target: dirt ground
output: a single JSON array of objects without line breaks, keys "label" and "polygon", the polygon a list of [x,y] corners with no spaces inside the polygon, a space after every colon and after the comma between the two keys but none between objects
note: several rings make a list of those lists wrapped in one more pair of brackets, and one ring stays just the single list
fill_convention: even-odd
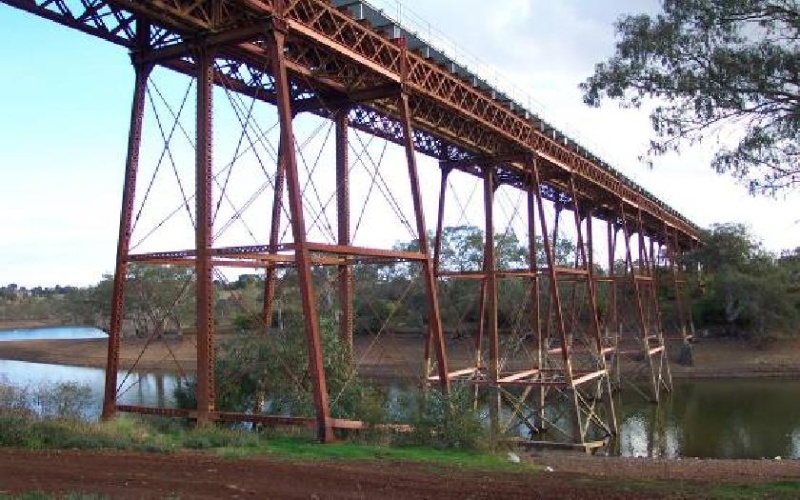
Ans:
[{"label": "dirt ground", "polygon": [[[700,466],[694,461],[653,461],[576,456],[534,457],[535,462],[554,469],[549,472],[498,473],[435,467],[393,462],[301,462],[262,457],[242,459],[227,459],[204,453],[153,454],[113,452],[40,451],[0,450],[0,495],[36,491],[54,494],[83,493],[108,495],[114,498],[205,498],[390,499],[539,498],[550,499],[587,498],[657,498],[668,493],[673,497],[691,497],[692,486],[733,479],[740,482],[758,480],[800,477],[800,464],[794,462],[774,463],[763,461],[714,461]],[[610,479],[616,477],[639,479],[654,478],[669,479],[673,488],[664,486],[638,493],[627,491]]]}]

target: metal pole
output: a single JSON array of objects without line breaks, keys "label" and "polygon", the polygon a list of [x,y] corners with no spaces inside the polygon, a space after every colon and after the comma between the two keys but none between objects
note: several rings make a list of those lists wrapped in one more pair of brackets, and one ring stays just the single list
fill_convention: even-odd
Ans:
[{"label": "metal pole", "polygon": [[428,301],[428,321],[431,339],[437,360],[437,372],[441,386],[444,392],[449,393],[450,387],[445,346],[442,328],[441,317],[432,260],[426,232],[424,214],[419,183],[408,97],[407,93],[401,93],[399,101],[400,114],[406,158],[415,214],[416,227],[418,234],[420,249],[427,257],[422,263],[422,276]]},{"label": "metal pole", "polygon": [[196,50],[197,84],[196,135],[196,235],[196,280],[197,362],[197,424],[201,426],[209,424],[214,418],[213,414],[215,407],[214,372],[214,301],[212,252],[213,242],[212,169],[214,56],[208,48],[201,45]]},{"label": "metal pole", "polygon": [[[539,188],[533,176],[531,176],[529,189],[527,191],[528,246],[529,256],[529,269],[531,273],[530,284],[530,291],[531,313],[530,317],[532,333],[536,336],[537,344],[537,369],[543,370],[546,351],[546,346],[540,320],[540,312],[539,289],[537,245],[536,237],[535,204],[534,189],[538,192]],[[538,420],[537,427],[541,432],[545,430],[545,417],[544,413],[546,393],[544,385],[539,386],[537,416]]]},{"label": "metal pole", "polygon": [[499,431],[500,401],[500,394],[497,382],[499,378],[499,345],[497,287],[497,264],[495,254],[493,202],[495,187],[495,170],[493,166],[486,166],[484,170],[484,202],[485,224],[485,237],[483,270],[484,276],[482,281],[485,285],[485,293],[489,347],[489,380],[494,383],[493,390],[489,395],[490,399],[489,403],[490,421],[493,433]]},{"label": "metal pole", "polygon": [[[128,262],[136,184],[138,169],[147,82],[153,66],[134,63],[135,85],[131,112],[119,230],[110,321],[102,419],[107,420],[113,418],[116,412],[117,382],[121,333],[124,314],[125,288],[127,277]],[[137,34],[138,42],[144,46],[149,42],[149,24],[143,23],[138,26]]]},{"label": "metal pole", "polygon": [[620,365],[620,327],[617,298],[617,279],[615,267],[616,241],[618,232],[613,220],[609,219],[607,223],[608,267],[608,274],[609,278],[608,289],[608,306],[607,323],[610,337],[615,350],[613,358],[612,375],[616,384],[620,384],[621,380]]},{"label": "metal pole", "polygon": [[[584,442],[584,437],[581,428],[580,405],[578,400],[577,391],[573,384],[573,371],[571,355],[571,348],[567,335],[561,304],[561,300],[557,278],[556,261],[553,246],[549,240],[546,219],[540,190],[536,189],[536,196],[537,210],[539,214],[539,219],[544,241],[545,251],[550,282],[550,301],[555,312],[556,324],[560,338],[562,358],[564,366],[564,376],[568,389],[572,392],[573,416],[573,426],[574,438],[580,442]],[[541,186],[537,160],[533,158],[532,163],[532,168],[535,186]],[[556,208],[556,227],[560,210]]]},{"label": "metal pole", "polygon": [[441,259],[442,236],[443,230],[445,205],[446,203],[447,180],[450,172],[450,168],[441,168],[441,174],[437,216],[437,222],[436,231],[434,239],[434,259],[433,263],[434,267],[434,275],[438,277],[440,271]]},{"label": "metal pole", "polygon": [[294,145],[290,88],[284,53],[285,34],[276,20],[268,43],[272,61],[282,144],[284,148],[287,187],[297,269],[307,341],[308,359],[308,368],[313,387],[317,421],[317,436],[320,441],[329,442],[334,440],[324,368],[316,299],[312,279],[310,253],[308,249],[302,202],[302,193],[299,180]]},{"label": "metal pole", "polygon": [[[339,246],[347,246],[351,245],[350,234],[350,188],[348,150],[348,122],[349,108],[343,108],[336,111],[334,118],[336,130],[336,167],[338,242]],[[340,312],[339,327],[339,335],[342,341],[348,346],[352,358],[354,317],[353,302],[353,275],[351,265],[346,261],[347,257],[343,256],[344,262],[338,266],[338,295]]]},{"label": "metal pole", "polygon": [[[441,253],[443,229],[447,187],[447,180],[451,169],[442,167],[441,172],[440,185],[437,215],[437,223],[434,241],[433,273],[435,278],[439,276],[441,264]],[[426,333],[426,339],[424,349],[424,368],[426,377],[430,375],[431,357],[431,331],[429,327]]]},{"label": "metal pole", "polygon": [[[281,214],[283,210],[283,195],[285,183],[285,156],[284,152],[285,148],[283,143],[279,141],[274,193],[271,217],[271,225],[269,247],[270,254],[276,254],[279,242]],[[269,262],[266,269],[264,297],[262,312],[262,321],[266,327],[270,327],[272,323],[275,296],[277,284],[277,265],[273,262]]]},{"label": "metal pole", "polygon": [[493,204],[495,179],[494,172],[494,167],[486,167],[484,171],[484,199],[485,221],[484,270],[484,281],[486,285],[486,300],[488,319],[487,323],[489,343],[489,376],[491,381],[496,382],[499,377],[499,343],[497,289],[497,266],[495,253]]}]

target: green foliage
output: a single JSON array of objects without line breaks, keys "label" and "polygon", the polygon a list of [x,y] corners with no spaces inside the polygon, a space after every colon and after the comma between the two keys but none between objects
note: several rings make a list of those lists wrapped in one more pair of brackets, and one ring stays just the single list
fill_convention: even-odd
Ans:
[{"label": "green foliage", "polygon": [[121,435],[106,427],[81,420],[55,419],[44,419],[34,416],[9,415],[0,413],[0,446],[9,446],[36,449],[102,449],[144,449],[130,436]]},{"label": "green foliage", "polygon": [[476,450],[492,448],[493,440],[478,411],[473,408],[473,396],[470,387],[454,388],[448,397],[433,389],[409,395],[401,404],[398,418],[411,424],[412,432],[395,435],[395,443],[399,445],[412,446],[427,446],[444,449]]},{"label": "green foliage", "polygon": [[24,417],[34,413],[31,402],[31,397],[27,388],[20,387],[11,383],[4,375],[0,379],[0,415],[14,415]]},{"label": "green foliage", "polygon": [[83,419],[93,402],[89,387],[72,382],[61,383],[53,385],[44,385],[32,390],[0,380],[0,446],[22,446],[32,448],[88,448],[113,447],[114,442],[104,435],[84,432],[88,425]]},{"label": "green foliage", "polygon": [[794,499],[800,497],[800,481],[791,479],[787,480],[762,482],[747,484],[724,484],[716,485],[708,495],[712,498],[733,500],[736,499]]},{"label": "green foliage", "polygon": [[63,382],[55,384],[43,386],[37,389],[34,394],[35,400],[39,408],[40,415],[45,418],[54,418],[79,419],[85,416],[87,410],[92,403],[92,396],[90,387],[86,385],[82,385],[75,382]]},{"label": "green foliage", "polygon": [[489,453],[481,453],[474,450],[454,449],[445,449],[427,446],[408,446],[390,447],[379,445],[367,445],[344,441],[320,446],[312,437],[290,436],[274,436],[263,442],[258,448],[245,450],[244,454],[230,450],[234,456],[241,456],[251,453],[268,453],[277,457],[305,460],[390,460],[471,469],[490,470],[507,472],[534,471],[535,467],[526,463],[511,463],[503,457]]},{"label": "green foliage", "polygon": [[10,383],[6,378],[0,378],[0,415],[13,415],[25,417],[39,417],[45,419],[79,419],[84,417],[93,403],[90,387],[73,382],[64,382],[53,384],[44,384],[32,390],[27,387],[23,387]]},{"label": "green foliage", "polygon": [[797,139],[800,128],[800,96],[796,77],[800,64],[798,41],[800,37],[800,5],[793,0],[663,0],[661,13],[655,16],[643,14],[623,17],[616,25],[618,39],[615,56],[597,65],[594,74],[581,85],[586,103],[597,106],[605,98],[619,100],[623,105],[639,107],[647,97],[657,102],[650,116],[656,137],[651,142],[651,152],[658,154],[678,149],[682,143],[694,143],[727,127],[738,140],[737,144],[719,149],[713,161],[713,167],[719,172],[728,172],[748,184],[752,192],[769,192],[796,187],[799,179],[796,158],[800,151]]},{"label": "green foliage", "polygon": [[136,336],[146,336],[155,332],[161,333],[172,330],[180,333],[185,325],[194,325],[195,308],[193,299],[195,292],[194,269],[190,267],[154,265],[133,265],[128,268],[126,302],[125,306],[126,316],[132,320],[135,326]]},{"label": "green foliage", "polygon": [[9,447],[23,446],[26,441],[26,430],[29,418],[25,416],[17,414],[12,414],[0,413],[0,446]]},{"label": "green foliage", "polygon": [[231,447],[236,448],[255,448],[259,443],[259,437],[257,433],[240,430],[229,429],[213,426],[205,428],[196,428],[181,434],[179,442],[182,447],[192,449],[210,449]]},{"label": "green foliage", "polygon": [[[285,329],[262,333],[243,333],[227,344],[217,355],[215,369],[218,408],[227,411],[247,412],[252,411],[280,415],[284,414],[314,416],[312,377],[309,373],[307,344],[302,325],[298,324]],[[350,347],[339,338],[330,322],[323,321],[321,327],[323,362],[329,393],[331,397],[331,412],[334,417],[351,418],[359,414],[359,409],[368,392],[356,376],[354,367],[350,360]],[[197,406],[194,397],[195,381],[190,379],[176,389],[176,396],[179,406],[191,408]]]},{"label": "green foliage", "polygon": [[701,270],[699,286],[703,293],[695,302],[695,316],[700,326],[712,329],[721,329],[723,334],[764,341],[771,336],[794,332],[800,316],[800,293],[796,257],[790,253],[778,258],[764,251],[744,226],[739,224],[717,224],[703,235],[704,246],[686,256],[686,263],[693,267],[699,266]]},{"label": "green foliage", "polygon": [[248,314],[238,314],[233,317],[232,323],[235,329],[238,331],[244,332],[257,330],[263,324],[262,319],[259,314],[252,313]]}]

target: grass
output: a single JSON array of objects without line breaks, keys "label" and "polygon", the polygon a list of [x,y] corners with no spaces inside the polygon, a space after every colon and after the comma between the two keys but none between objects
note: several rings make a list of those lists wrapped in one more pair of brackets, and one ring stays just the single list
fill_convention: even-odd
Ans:
[{"label": "grass", "polygon": [[583,476],[578,474],[570,480],[575,484],[581,484],[591,487],[600,487],[608,491],[616,491],[623,494],[649,495],[655,498],[710,498],[707,492],[701,491],[703,487],[700,483],[680,480],[646,479],[636,479],[624,478]]},{"label": "grass", "polygon": [[741,484],[735,484],[717,485],[709,491],[709,498],[728,500],[751,499],[793,499],[800,498],[800,480],[782,480],[761,483]]},{"label": "grass", "polygon": [[329,444],[322,446],[310,438],[295,436],[274,436],[253,447],[219,448],[218,452],[224,456],[237,458],[264,454],[279,458],[298,460],[379,460],[413,462],[429,465],[441,465],[469,469],[487,469],[506,472],[539,471],[538,467],[528,463],[511,463],[504,457],[492,453],[461,450],[451,450],[426,447],[397,447],[356,443],[344,441]]},{"label": "grass", "polygon": [[214,426],[200,429],[190,429],[160,420],[128,416],[121,417],[110,422],[90,423],[75,420],[39,419],[18,416],[0,415],[0,445],[32,449],[111,449],[165,453],[182,450],[208,450],[224,457],[237,458],[264,455],[281,459],[314,461],[333,460],[387,460],[451,466],[461,468],[477,468],[501,471],[537,470],[533,465],[511,463],[505,457],[486,452],[437,448],[422,446],[391,446],[342,441],[322,446],[307,433],[292,435],[281,435],[273,432],[259,433]]},{"label": "grass", "polygon": [[627,493],[640,495],[645,494],[661,498],[691,498],[721,500],[795,499],[800,498],[800,480],[784,480],[753,483],[735,483],[711,484],[695,481],[669,480],[619,479],[604,479],[593,477],[576,477],[572,480],[577,484],[591,485],[608,487],[621,493]]}]

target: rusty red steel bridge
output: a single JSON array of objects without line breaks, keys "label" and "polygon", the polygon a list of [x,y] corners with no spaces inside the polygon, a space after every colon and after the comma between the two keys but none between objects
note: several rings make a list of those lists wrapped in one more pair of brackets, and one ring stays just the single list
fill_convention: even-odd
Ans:
[{"label": "rusty red steel bridge", "polygon": [[[468,384],[491,393],[490,413],[494,421],[511,415],[533,430],[563,421],[565,442],[586,447],[618,432],[611,390],[632,376],[624,366],[638,365],[637,387],[653,401],[671,387],[666,338],[689,342],[693,331],[679,256],[699,244],[697,227],[573,140],[368,3],[348,0],[2,0],[0,2],[123,47],[130,52],[135,76],[113,292],[103,417],[110,418],[120,411],[192,417],[202,424],[222,420],[312,426],[322,441],[332,440],[335,428],[360,429],[362,421],[332,418],[321,341],[318,295],[313,274],[314,268],[334,268],[339,335],[352,344],[355,317],[353,271],[359,265],[402,262],[414,268],[424,292],[425,328],[421,380],[449,392],[453,384]],[[218,411],[214,373],[217,325],[214,294],[218,268],[255,268],[265,272],[262,318],[269,325],[275,306],[275,287],[282,268],[296,271],[316,414],[312,417]],[[196,410],[120,405],[118,371],[130,265],[183,266],[194,269],[196,320]],[[187,76],[194,84],[194,134],[190,134],[194,186],[181,186],[194,240],[191,246],[135,254],[131,240],[138,215],[143,130],[152,77],[158,67]],[[254,244],[217,245],[214,217],[227,188],[215,167],[215,88],[275,111],[275,161],[261,162],[270,185],[259,192],[273,207],[263,218],[270,236]],[[351,166],[354,136],[376,138],[395,148],[400,161],[374,160],[373,184],[386,163],[401,164],[404,182],[381,183],[385,196],[406,198],[413,214],[404,221],[415,237],[415,249],[353,244]],[[453,269],[440,265],[447,207],[467,210],[450,180],[467,178],[480,187],[479,206],[485,235],[480,269]],[[335,168],[331,190],[336,215],[329,241],[316,241],[311,230],[324,209],[310,210],[308,196],[322,170],[301,171],[303,147],[296,121],[308,115],[335,128],[333,154],[317,159]],[[479,312],[472,359],[451,359],[441,316],[440,286],[460,280],[474,282]],[[519,329],[534,347],[528,365],[509,368],[502,352],[508,336],[499,325],[498,298],[510,279],[527,287]],[[526,266],[510,268],[498,264],[498,196],[516,193],[513,209],[521,221]],[[425,218],[419,158],[438,161],[440,180],[435,218]],[[672,326],[666,328],[657,296],[659,287],[673,289]],[[569,265],[557,259],[558,235],[566,229],[572,236],[574,259]],[[255,124],[250,112],[238,116],[243,137]],[[560,397],[561,420],[547,412],[554,394]],[[173,100],[183,110],[189,94]],[[631,302],[624,308],[622,294]]]}]

